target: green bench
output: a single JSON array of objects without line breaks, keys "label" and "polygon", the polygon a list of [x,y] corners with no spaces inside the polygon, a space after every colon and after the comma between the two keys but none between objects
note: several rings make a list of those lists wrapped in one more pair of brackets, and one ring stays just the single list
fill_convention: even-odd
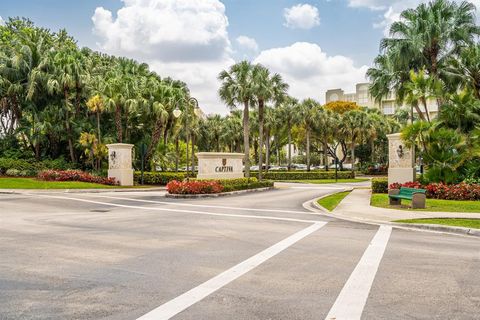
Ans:
[{"label": "green bench", "polygon": [[402,187],[399,189],[395,189],[389,190],[389,201],[390,205],[401,205],[401,200],[403,199],[412,201],[412,209],[424,209],[426,200],[426,190],[422,189],[419,189]]}]

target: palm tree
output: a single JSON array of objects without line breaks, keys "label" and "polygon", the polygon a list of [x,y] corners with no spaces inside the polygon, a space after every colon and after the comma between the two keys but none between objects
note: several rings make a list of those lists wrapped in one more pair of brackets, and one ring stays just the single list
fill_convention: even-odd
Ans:
[{"label": "palm tree", "polygon": [[305,131],[306,149],[307,171],[310,171],[310,159],[311,139],[311,135],[315,128],[317,122],[318,114],[318,110],[320,105],[316,100],[310,98],[303,100],[299,107],[299,123]]},{"label": "palm tree", "polygon": [[352,110],[345,113],[342,118],[342,123],[345,129],[348,134],[351,145],[351,150],[352,172],[356,171],[355,170],[355,159],[356,161],[355,153],[355,149],[357,141],[362,130],[363,111],[357,110]]},{"label": "palm tree", "polygon": [[474,94],[475,97],[480,100],[480,44],[477,44],[469,46],[463,49],[458,57],[452,57],[449,62],[449,66],[446,69],[446,75],[449,83],[456,84],[453,91],[457,90],[459,84],[470,89]]},{"label": "palm tree", "polygon": [[219,92],[220,98],[231,108],[235,108],[238,104],[242,104],[244,108],[243,113],[244,150],[245,158],[244,156],[245,173],[246,177],[250,178],[250,153],[249,136],[250,132],[249,127],[249,109],[254,97],[253,89],[254,85],[252,71],[253,67],[249,61],[243,61],[230,67],[228,71],[225,70],[220,73],[218,78],[222,83]]},{"label": "palm tree", "polygon": [[291,97],[287,97],[284,102],[279,105],[277,109],[278,109],[279,117],[287,130],[288,142],[287,161],[288,159],[288,171],[290,171],[292,166],[292,156],[291,152],[292,144],[292,130],[293,126],[299,122],[300,114],[300,110],[298,100]]},{"label": "palm tree", "polygon": [[[390,37],[381,41],[381,54],[375,61],[375,66],[368,71],[368,75],[372,82],[372,94],[377,99],[387,94],[389,89],[394,89],[400,101],[403,97],[402,90],[403,84],[408,81],[408,74],[410,70],[418,71],[425,68],[429,76],[437,80],[445,80],[444,73],[447,63],[451,56],[459,53],[462,48],[473,43],[475,37],[480,34],[480,29],[475,22],[475,5],[465,1],[459,3],[447,0],[434,0],[426,4],[421,4],[416,8],[403,11],[400,16],[400,20],[393,23],[390,29]],[[442,102],[439,97],[438,102],[440,107]]]},{"label": "palm tree", "polygon": [[87,101],[86,105],[90,112],[94,112],[96,116],[97,128],[98,143],[101,144],[101,133],[100,116],[101,114],[104,110],[104,105],[103,100],[100,95],[96,95],[92,97]]},{"label": "palm tree", "polygon": [[[428,100],[438,95],[441,89],[441,84],[432,77],[427,76],[425,70],[421,70],[417,72],[411,71],[410,74],[410,81],[405,84],[406,103],[411,104],[416,110],[421,120],[426,120],[431,123],[430,116],[427,104]],[[419,109],[419,104],[422,104],[424,108],[424,113]]]},{"label": "palm tree", "polygon": [[259,179],[262,180],[263,160],[264,134],[264,110],[266,102],[274,101],[278,103],[283,99],[288,89],[288,85],[283,80],[279,74],[275,74],[271,75],[269,70],[265,67],[259,64],[254,66],[252,71],[253,75],[254,86],[253,90],[258,106],[259,134],[259,148],[260,150],[258,159],[259,173]]}]

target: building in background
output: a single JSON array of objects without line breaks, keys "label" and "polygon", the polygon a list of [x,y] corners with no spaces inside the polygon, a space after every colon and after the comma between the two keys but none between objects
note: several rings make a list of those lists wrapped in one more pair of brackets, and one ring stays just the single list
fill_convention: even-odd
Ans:
[{"label": "building in background", "polygon": [[[331,89],[326,92],[326,102],[343,101],[355,102],[360,106],[371,108],[376,108],[381,110],[384,115],[393,115],[397,110],[406,105],[402,105],[397,102],[395,94],[391,92],[378,103],[375,100],[369,93],[369,89],[370,83],[360,83],[356,85],[356,89],[354,93],[346,93],[341,89]],[[426,101],[431,117],[433,117],[437,114],[438,110],[437,102],[433,99]]]}]

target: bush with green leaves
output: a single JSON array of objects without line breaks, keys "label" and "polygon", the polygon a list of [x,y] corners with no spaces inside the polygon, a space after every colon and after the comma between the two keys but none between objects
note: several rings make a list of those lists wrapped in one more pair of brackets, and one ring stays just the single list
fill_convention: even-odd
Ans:
[{"label": "bush with green leaves", "polygon": [[[184,172],[144,172],[144,185],[167,185],[171,181],[182,181],[187,178],[187,174]],[[137,184],[141,182],[141,172],[137,171],[134,174],[134,180]]]},{"label": "bush with green leaves", "polygon": [[192,179],[198,181],[216,181],[220,183],[223,187],[223,192],[227,192],[243,190],[262,188],[273,187],[274,183],[270,180],[264,180],[260,181],[254,177],[249,178],[245,178],[227,179]]},{"label": "bush with green leaves", "polygon": [[[269,171],[271,172],[266,172],[262,175],[265,179],[276,180],[314,180],[335,179],[335,171],[282,171],[275,171],[277,172]],[[351,179],[355,178],[355,174],[350,171],[337,171],[338,179]]]},{"label": "bush with green leaves", "polygon": [[65,170],[72,169],[75,167],[63,159],[36,161],[33,159],[29,160],[21,159],[4,158],[0,158],[0,174],[9,175],[13,176],[15,173],[17,177],[18,176],[36,176],[39,171],[51,169],[52,170]]},{"label": "bush with green leaves", "polygon": [[375,178],[373,179],[372,180],[372,192],[375,193],[388,193],[388,179],[386,178]]}]

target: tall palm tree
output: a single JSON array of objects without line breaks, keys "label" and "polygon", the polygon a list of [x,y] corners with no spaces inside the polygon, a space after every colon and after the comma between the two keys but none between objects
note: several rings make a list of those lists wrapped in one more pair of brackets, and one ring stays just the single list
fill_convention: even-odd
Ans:
[{"label": "tall palm tree", "polygon": [[345,113],[342,118],[342,123],[345,129],[348,134],[351,145],[351,151],[352,171],[355,171],[355,161],[356,159],[355,154],[355,150],[356,144],[362,129],[361,126],[363,115],[363,111],[357,110],[352,110]]},{"label": "tall palm tree", "polygon": [[311,135],[314,130],[317,123],[318,114],[318,110],[320,105],[316,100],[309,98],[304,100],[299,106],[299,123],[305,131],[306,147],[306,151],[307,171],[310,171],[311,167],[310,155],[311,143]]},{"label": "tall palm tree", "polygon": [[297,124],[300,118],[300,112],[299,103],[297,99],[291,97],[287,97],[277,108],[279,114],[279,118],[280,118],[287,132],[288,139],[287,162],[288,171],[290,171],[292,166],[292,130],[293,126]]},{"label": "tall palm tree", "polygon": [[254,66],[252,71],[253,75],[254,87],[253,89],[256,100],[258,104],[259,137],[259,148],[260,150],[258,160],[259,172],[258,176],[260,180],[262,179],[263,161],[264,133],[264,113],[265,103],[272,101],[279,103],[284,97],[288,88],[288,84],[285,83],[279,74],[275,74],[271,75],[269,70],[265,67],[259,64]]},{"label": "tall palm tree", "polygon": [[218,78],[222,83],[219,92],[220,98],[231,108],[235,108],[238,104],[243,105],[243,120],[244,142],[244,155],[245,174],[248,179],[250,176],[250,152],[249,137],[250,133],[249,126],[249,109],[254,97],[254,82],[252,72],[253,67],[249,61],[243,61],[230,67],[229,71],[225,70],[220,73]]},{"label": "tall palm tree", "polygon": [[[375,61],[375,66],[368,71],[368,75],[372,82],[373,96],[378,97],[387,94],[387,88],[394,89],[402,101],[402,86],[408,79],[407,75],[410,70],[418,71],[425,68],[429,76],[437,80],[444,80],[444,71],[451,56],[459,53],[462,48],[473,43],[475,39],[480,33],[480,27],[475,24],[475,7],[472,3],[464,1],[460,3],[448,0],[434,0],[425,4],[421,4],[416,8],[403,11],[400,16],[400,20],[393,23],[390,29],[390,37],[381,40],[381,54]],[[439,96],[438,101],[440,107],[443,101]]]},{"label": "tall palm tree", "polygon": [[457,90],[459,84],[468,88],[473,92],[475,97],[480,100],[480,45],[479,43],[469,46],[463,49],[458,57],[452,57],[449,62],[449,65],[446,69],[445,73],[448,79],[448,82],[454,84],[454,90]]},{"label": "tall palm tree", "polygon": [[[417,72],[412,71],[410,73],[410,81],[405,84],[406,102],[411,105],[416,109],[417,113],[422,120],[426,120],[430,123],[430,113],[427,104],[428,100],[438,95],[441,89],[439,81],[432,77],[427,76],[425,70],[421,70]],[[424,112],[421,111],[418,104],[422,104],[424,108]]]}]

